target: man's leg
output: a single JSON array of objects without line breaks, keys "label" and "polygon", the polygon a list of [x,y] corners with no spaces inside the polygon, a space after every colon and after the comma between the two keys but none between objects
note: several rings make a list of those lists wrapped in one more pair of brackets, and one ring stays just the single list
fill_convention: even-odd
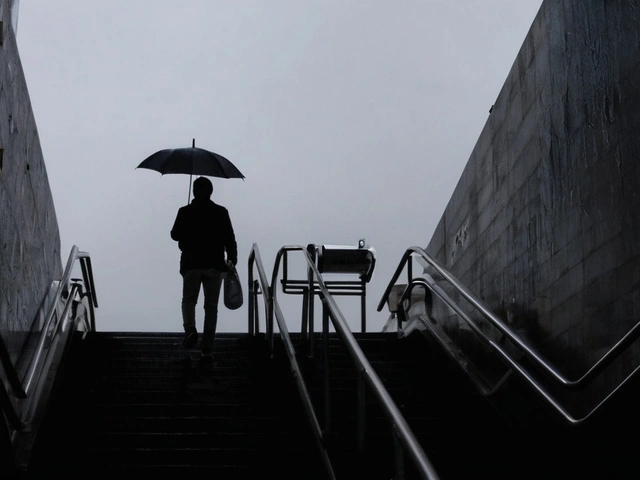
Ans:
[{"label": "man's leg", "polygon": [[195,318],[195,311],[200,289],[202,275],[200,270],[188,270],[183,275],[183,290],[181,307],[182,311],[183,325],[185,333],[185,338],[183,343],[185,347],[190,348],[194,346],[197,342],[197,332]]},{"label": "man's leg", "polygon": [[223,272],[215,269],[209,269],[203,272],[202,280],[204,295],[204,309],[205,313],[202,346],[202,353],[206,355],[211,353],[214,341],[217,325],[218,309],[218,305],[223,277]]}]

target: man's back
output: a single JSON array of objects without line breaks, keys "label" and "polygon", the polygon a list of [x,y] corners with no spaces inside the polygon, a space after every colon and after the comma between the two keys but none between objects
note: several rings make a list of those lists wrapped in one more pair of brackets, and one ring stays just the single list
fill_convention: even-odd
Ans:
[{"label": "man's back", "polygon": [[191,269],[214,268],[221,270],[226,269],[225,250],[229,259],[235,264],[237,260],[237,247],[234,232],[228,211],[225,207],[216,204],[209,199],[194,199],[192,203],[179,209],[174,225],[171,231],[171,237],[178,242],[179,247],[182,252],[181,261],[181,272]]}]

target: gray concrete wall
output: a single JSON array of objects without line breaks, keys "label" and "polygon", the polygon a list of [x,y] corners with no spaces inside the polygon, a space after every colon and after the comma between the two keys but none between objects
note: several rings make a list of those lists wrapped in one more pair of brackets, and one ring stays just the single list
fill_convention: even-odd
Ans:
[{"label": "gray concrete wall", "polygon": [[[640,2],[589,0],[576,2],[545,0],[524,42],[426,251],[435,257],[560,370],[573,378],[583,373],[640,319],[640,84]],[[635,348],[598,382],[603,390],[615,384],[638,361]],[[461,336],[461,325],[452,318],[447,328],[452,336]]]},{"label": "gray concrete wall", "polygon": [[17,2],[10,0],[0,0],[0,18],[2,29],[0,52],[0,206],[0,335],[15,362],[19,357],[32,326],[38,326],[39,309],[47,294],[52,281],[61,279],[62,271],[59,231],[55,210],[37,130],[12,24],[11,4],[17,9]]}]

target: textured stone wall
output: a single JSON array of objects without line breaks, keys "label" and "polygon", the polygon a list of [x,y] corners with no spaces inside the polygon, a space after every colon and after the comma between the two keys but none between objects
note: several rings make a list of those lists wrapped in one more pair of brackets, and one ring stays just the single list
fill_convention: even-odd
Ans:
[{"label": "textured stone wall", "polygon": [[0,334],[14,361],[19,357],[28,334],[34,326],[39,327],[38,311],[48,292],[52,281],[61,279],[62,271],[59,231],[53,201],[34,117],[12,25],[11,3],[17,9],[17,2],[9,0],[0,0],[0,17],[2,28],[0,51],[0,293]]},{"label": "textured stone wall", "polygon": [[[427,249],[561,371],[573,377],[583,373],[629,330],[640,318],[640,81],[640,5],[633,1],[584,0],[577,2],[545,0],[522,46],[456,188]],[[638,360],[634,349],[601,380],[603,389],[615,384]],[[451,336],[461,336],[462,326],[452,320],[448,327]]]}]

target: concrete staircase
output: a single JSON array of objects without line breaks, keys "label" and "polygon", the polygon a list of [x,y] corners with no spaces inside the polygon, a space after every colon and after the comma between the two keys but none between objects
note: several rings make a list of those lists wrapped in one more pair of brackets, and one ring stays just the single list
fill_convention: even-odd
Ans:
[{"label": "concrete staircase", "polygon": [[[32,463],[23,478],[99,476],[112,479],[115,475],[173,478],[182,473],[212,476],[217,479],[238,478],[329,479],[301,407],[280,338],[276,338],[274,359],[269,358],[264,337],[250,337],[244,333],[217,335],[213,366],[199,365],[197,350],[187,351],[181,346],[182,334],[101,332],[74,344],[42,430],[36,440]],[[389,333],[354,334],[358,343],[400,409],[442,480],[481,478],[504,479],[637,478],[633,453],[638,442],[616,437],[614,426],[576,429],[557,424],[542,413],[531,393],[515,382],[492,402],[479,395],[456,367],[418,333],[402,340]],[[361,478],[371,480],[397,478],[391,430],[370,391],[366,396],[366,426],[364,449],[359,449],[356,435],[357,395],[357,373],[338,338],[333,333],[329,340],[331,419],[326,443],[337,479]],[[319,336],[313,358],[300,347],[300,333],[292,336],[320,422],[325,427],[322,370],[323,355]],[[505,405],[518,403],[524,412],[537,412],[533,422],[514,421],[500,413]],[[402,477],[408,480],[420,478],[407,457]]]},{"label": "concrete staircase", "polygon": [[182,334],[101,332],[82,342],[76,339],[63,380],[58,389],[42,432],[36,442],[28,478],[96,476],[114,479],[116,475],[166,478],[187,474],[206,475],[210,478],[325,478],[322,464],[304,417],[285,364],[267,359],[264,341],[239,334],[219,334],[216,340],[213,365],[200,365],[197,350],[186,351],[181,345]]}]

